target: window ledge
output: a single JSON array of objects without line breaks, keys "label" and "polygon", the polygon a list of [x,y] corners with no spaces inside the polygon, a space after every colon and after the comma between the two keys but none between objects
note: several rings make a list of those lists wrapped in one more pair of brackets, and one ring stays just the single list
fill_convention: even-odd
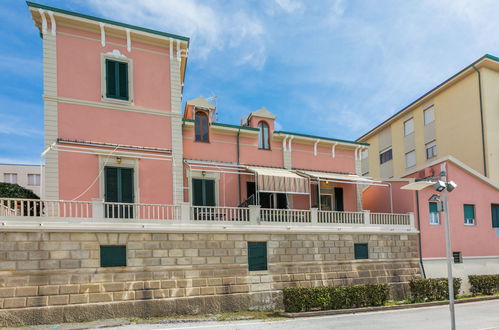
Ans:
[{"label": "window ledge", "polygon": [[122,105],[127,105],[134,106],[134,104],[133,100],[124,100],[111,98],[105,97],[101,97],[101,101],[106,103],[110,103]]}]

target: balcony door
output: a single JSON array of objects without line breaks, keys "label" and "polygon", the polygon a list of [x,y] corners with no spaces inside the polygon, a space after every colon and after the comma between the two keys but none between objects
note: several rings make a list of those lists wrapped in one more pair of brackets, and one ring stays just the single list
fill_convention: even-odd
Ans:
[{"label": "balcony door", "polygon": [[192,179],[192,206],[216,206],[215,191],[215,180],[211,179]]},{"label": "balcony door", "polygon": [[[105,211],[105,216],[115,218],[133,218],[134,211],[133,207],[134,199],[134,169],[132,168],[118,167],[106,166],[104,172],[105,202],[112,203],[119,203],[121,204],[106,204]],[[129,205],[123,205],[120,203],[124,203]]]}]

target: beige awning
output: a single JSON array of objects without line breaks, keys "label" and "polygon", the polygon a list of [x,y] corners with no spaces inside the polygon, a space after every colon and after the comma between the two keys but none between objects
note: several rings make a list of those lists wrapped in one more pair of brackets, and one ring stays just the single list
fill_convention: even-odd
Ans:
[{"label": "beige awning", "polygon": [[295,194],[310,194],[310,187],[308,178],[299,175],[291,171],[280,168],[275,168],[251,166],[245,166],[248,170],[256,174],[257,189],[261,192],[273,192]]},{"label": "beige awning", "polygon": [[372,178],[357,175],[353,174],[345,174],[326,172],[313,171],[303,170],[297,170],[296,172],[318,180],[327,181],[327,180],[334,181],[351,182],[361,184],[367,184],[380,183],[380,181],[373,180]]},{"label": "beige awning", "polygon": [[429,181],[416,181],[403,186],[399,189],[406,190],[412,190],[419,191],[431,186],[432,186],[436,183]]}]

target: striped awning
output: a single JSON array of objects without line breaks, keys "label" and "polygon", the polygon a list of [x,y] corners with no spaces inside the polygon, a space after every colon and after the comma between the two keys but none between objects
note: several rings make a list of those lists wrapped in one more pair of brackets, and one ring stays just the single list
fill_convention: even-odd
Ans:
[{"label": "striped awning", "polygon": [[327,172],[312,171],[304,170],[297,170],[296,172],[309,177],[319,180],[325,181],[329,180],[334,181],[338,181],[351,182],[361,184],[366,184],[379,183],[380,181],[373,180],[372,178],[357,175],[353,174],[347,174]]},{"label": "striped awning", "polygon": [[248,170],[256,174],[257,189],[261,192],[272,192],[294,194],[310,194],[310,187],[308,178],[306,178],[286,169],[278,168],[261,167],[253,166],[245,166]]}]

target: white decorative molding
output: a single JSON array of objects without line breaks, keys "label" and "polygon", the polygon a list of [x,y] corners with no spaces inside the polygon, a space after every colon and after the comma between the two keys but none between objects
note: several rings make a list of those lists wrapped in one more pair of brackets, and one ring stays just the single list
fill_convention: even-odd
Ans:
[{"label": "white decorative molding", "polygon": [[46,12],[42,9],[38,9],[39,12],[42,20],[42,34],[46,34],[47,32],[47,23],[46,18],[44,12]]},{"label": "white decorative molding", "polygon": [[51,25],[51,32],[54,37],[56,34],[56,22],[54,17],[54,13],[52,11],[48,11],[49,17],[50,17]]},{"label": "white decorative molding", "polygon": [[116,49],[115,49],[110,52],[103,54],[106,56],[112,57],[123,60],[127,60],[128,58],[118,50]]},{"label": "white decorative molding", "polygon": [[103,23],[99,23],[100,27],[101,37],[101,44],[103,48],[106,44],[105,28],[105,24]]},{"label": "white decorative molding", "polygon": [[128,28],[126,28],[127,45],[127,51],[130,52],[131,52],[131,42],[130,29]]}]

